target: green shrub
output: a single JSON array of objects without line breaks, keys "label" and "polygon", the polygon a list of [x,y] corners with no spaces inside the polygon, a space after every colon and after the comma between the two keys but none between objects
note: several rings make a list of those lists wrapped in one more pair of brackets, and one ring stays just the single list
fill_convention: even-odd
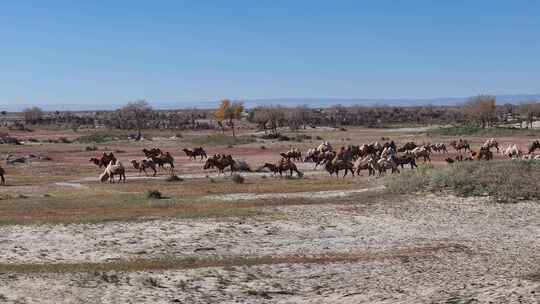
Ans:
[{"label": "green shrub", "polygon": [[448,191],[460,196],[490,196],[499,201],[510,202],[527,199],[540,199],[540,185],[537,181],[540,177],[540,162],[531,161],[509,160],[487,162],[483,161],[455,163],[444,168],[422,167],[417,170],[406,171],[399,175],[389,176],[385,181],[387,191],[394,193],[440,192]]}]

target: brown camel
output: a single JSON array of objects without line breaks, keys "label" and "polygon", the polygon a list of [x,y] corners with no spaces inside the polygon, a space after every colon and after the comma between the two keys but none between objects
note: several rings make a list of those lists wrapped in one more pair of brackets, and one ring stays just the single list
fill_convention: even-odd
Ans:
[{"label": "brown camel", "polygon": [[175,167],[174,164],[174,159],[170,153],[166,152],[165,154],[160,154],[162,155],[150,157],[151,161],[158,165],[159,168],[165,169],[165,165],[169,164],[170,168],[169,171],[173,172]]},{"label": "brown camel", "polygon": [[100,168],[105,167],[107,167],[111,161],[115,163],[117,159],[112,152],[108,154],[107,153],[103,153],[101,157],[91,158],[90,161]]},{"label": "brown camel", "polygon": [[142,151],[145,155],[148,158],[157,157],[163,154],[161,150],[158,148],[153,148],[149,150],[145,148]]},{"label": "brown camel", "polygon": [[201,147],[197,147],[199,148],[195,148],[192,150],[185,148],[181,150],[188,156],[190,160],[192,159],[196,160],[198,155],[199,156],[202,158],[200,158],[201,160],[208,157],[207,156],[206,151]]},{"label": "brown camel", "polygon": [[343,176],[345,178],[347,175],[348,171],[350,171],[353,177],[354,175],[354,171],[353,169],[354,167],[352,163],[348,161],[344,160],[337,160],[335,161],[330,161],[326,162],[325,167],[326,171],[328,171],[331,176],[335,173],[337,178],[338,176],[339,178],[339,171],[344,170],[345,170],[345,172]]},{"label": "brown camel", "polygon": [[536,149],[540,149],[540,141],[536,140],[534,141],[529,145],[528,154],[532,154]]},{"label": "brown camel", "polygon": [[203,169],[208,169],[216,167],[218,170],[218,174],[224,173],[224,169],[228,167],[230,167],[231,171],[231,176],[235,170],[234,164],[235,162],[232,157],[231,155],[215,155],[212,157],[207,159]]},{"label": "brown camel", "polygon": [[466,152],[471,150],[469,143],[465,140],[459,139],[458,141],[454,140],[449,143],[450,146],[454,148],[457,152],[461,152],[461,150],[464,150]]},{"label": "brown camel", "polygon": [[136,160],[132,160],[131,162],[134,168],[135,169],[139,171],[139,176],[141,172],[144,172],[147,177],[148,175],[146,169],[150,169],[154,172],[152,176],[156,176],[157,172],[155,163],[153,161],[145,159],[140,162],[139,162]]},{"label": "brown camel", "polygon": [[4,185],[6,184],[5,177],[5,171],[1,166],[0,169],[0,185]]}]

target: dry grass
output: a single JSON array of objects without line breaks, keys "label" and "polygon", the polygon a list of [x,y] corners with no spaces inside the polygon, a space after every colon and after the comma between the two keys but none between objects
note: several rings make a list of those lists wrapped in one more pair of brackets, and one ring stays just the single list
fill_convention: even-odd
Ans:
[{"label": "dry grass", "polygon": [[386,182],[387,190],[394,193],[412,193],[425,191],[434,192],[450,191],[458,196],[489,196],[495,198],[499,201],[508,202],[540,198],[540,187],[537,182],[540,177],[540,163],[535,161],[507,160],[505,161],[492,161],[488,162],[482,161],[456,163],[442,168],[424,167],[414,171],[409,171],[397,176],[389,177]]},{"label": "dry grass", "polygon": [[[298,198],[290,199],[265,199],[255,198],[251,200],[233,201],[221,201],[214,199],[206,199],[200,196],[184,196],[181,191],[174,195],[168,192],[163,193],[166,199],[155,200],[146,197],[146,188],[139,193],[120,192],[110,189],[58,189],[54,191],[50,191],[45,195],[34,194],[20,197],[19,195],[3,194],[4,199],[0,199],[0,224],[27,224],[90,223],[110,221],[133,221],[151,218],[225,218],[236,217],[273,216],[275,212],[266,209],[270,207],[318,204],[349,204],[359,201],[363,203],[380,197],[376,192],[367,192],[336,200]],[[229,185],[235,184],[229,181]]]},{"label": "dry grass", "polygon": [[463,246],[451,244],[433,244],[424,246],[400,249],[387,252],[344,253],[332,252],[322,255],[313,255],[307,256],[301,255],[283,256],[279,257],[271,256],[251,257],[247,256],[241,257],[165,257],[154,259],[137,259],[107,263],[65,263],[43,264],[0,264],[0,272],[6,273],[90,273],[114,271],[125,272],[150,271],[193,269],[212,267],[234,267],[283,264],[318,264],[341,263],[353,263],[361,261],[394,259],[416,257],[414,258],[430,257],[445,251],[461,251],[468,252],[469,250]]}]

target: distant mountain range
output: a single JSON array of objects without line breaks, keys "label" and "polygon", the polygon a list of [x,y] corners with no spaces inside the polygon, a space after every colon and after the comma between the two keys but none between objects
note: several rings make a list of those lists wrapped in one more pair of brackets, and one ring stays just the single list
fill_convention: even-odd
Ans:
[{"label": "distant mountain range", "polygon": [[[467,101],[471,97],[443,97],[439,98],[420,99],[408,98],[394,98],[390,99],[380,98],[286,98],[260,99],[249,99],[245,100],[245,105],[250,108],[262,105],[276,105],[289,106],[306,105],[310,107],[327,107],[336,105],[351,106],[356,105],[371,106],[375,105],[398,106],[413,106],[430,105],[437,106],[460,105]],[[35,105],[47,111],[54,111],[58,110],[63,111],[69,110],[73,111],[100,110],[113,110],[120,107],[124,104],[120,102],[116,103],[102,104],[97,103],[92,105],[88,104],[26,104],[28,105],[14,104],[0,105],[0,110],[13,111],[20,111],[27,107]],[[151,105],[157,109],[173,109],[190,108],[195,107],[201,109],[218,107],[219,101],[178,102],[170,102],[150,101]],[[516,94],[512,95],[496,95],[498,104],[510,103],[515,104],[528,101],[540,101],[540,94]]]}]

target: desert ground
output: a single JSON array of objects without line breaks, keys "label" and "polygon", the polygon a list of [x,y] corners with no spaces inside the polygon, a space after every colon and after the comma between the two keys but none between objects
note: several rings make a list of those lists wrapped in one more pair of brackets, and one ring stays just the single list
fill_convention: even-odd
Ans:
[{"label": "desert ground", "polygon": [[[396,194],[385,192],[384,177],[370,177],[365,170],[361,176],[336,178],[311,163],[297,162],[303,177],[279,178],[268,172],[241,173],[244,183],[235,183],[229,173],[219,174],[215,169],[203,170],[204,161],[188,159],[180,149],[203,146],[209,155],[224,153],[245,161],[255,170],[266,162],[278,162],[280,153],[295,147],[304,152],[326,140],[336,147],[390,139],[402,144],[409,141],[447,143],[456,137],[429,135],[429,128],[373,128],[321,128],[301,130],[287,136],[307,135],[312,138],[299,141],[262,140],[256,130],[240,129],[238,145],[213,140],[213,133],[201,131],[172,132],[160,130],[147,131],[143,141],[116,140],[95,144],[96,151],[87,151],[88,143],[44,143],[45,139],[75,139],[93,130],[42,130],[9,133],[23,141],[30,138],[41,140],[20,145],[0,145],[0,162],[6,171],[7,185],[0,188],[0,303],[540,303],[540,204],[536,201],[497,203],[487,197],[458,197],[451,194]],[[167,170],[159,170],[157,177],[146,176],[130,167],[129,161],[144,159],[141,149],[153,147],[170,152],[175,158],[175,173],[181,181],[167,181]],[[97,177],[104,171],[88,161],[104,152],[113,152],[128,169],[127,183],[100,183]],[[502,147],[514,142],[524,148],[536,137],[524,136],[497,137]],[[418,161],[420,166],[448,166],[444,159],[457,153],[450,147],[448,154],[434,154],[429,164]],[[29,158],[25,164],[6,165],[5,161],[9,154]],[[467,136],[473,148],[478,148],[487,137]],[[146,192],[156,189],[164,195],[162,199],[147,198]],[[494,154],[497,160],[504,159],[502,154]]]}]

